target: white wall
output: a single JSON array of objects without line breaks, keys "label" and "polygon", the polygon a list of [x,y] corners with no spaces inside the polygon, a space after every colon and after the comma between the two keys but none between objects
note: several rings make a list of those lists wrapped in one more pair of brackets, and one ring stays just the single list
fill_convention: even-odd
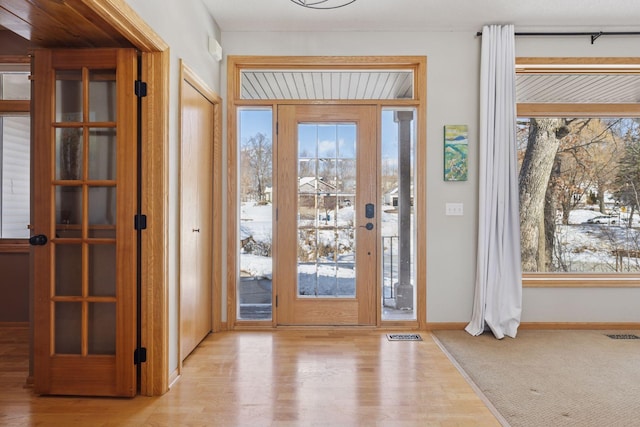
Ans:
[{"label": "white wall", "polygon": [[[477,238],[478,170],[478,108],[480,41],[473,32],[420,32],[350,33],[222,32],[222,45],[226,55],[421,55],[427,56],[427,236],[427,322],[466,322],[470,319],[473,295]],[[554,288],[526,288],[523,293],[523,322],[640,322],[640,289]],[[516,56],[640,56],[640,41],[636,38],[602,36],[591,46],[589,37],[563,38],[516,38]],[[443,182],[442,134],[444,124],[469,124],[469,178],[467,182]],[[445,202],[464,202],[464,216],[444,216]],[[223,74],[223,93],[225,97],[226,82]],[[545,32],[563,30],[546,28]]]},{"label": "white wall", "polygon": [[[477,165],[473,159],[477,159],[478,101],[479,40],[474,33],[449,32],[429,33],[349,33],[345,32],[327,33],[296,33],[222,32],[222,46],[227,55],[413,55],[427,56],[427,194],[427,295],[427,321],[432,322],[463,322],[469,320],[472,306],[476,244],[477,186]],[[468,182],[443,182],[443,126],[447,124],[468,124],[470,137],[469,156],[471,161]],[[460,217],[445,215],[445,202],[464,202],[464,215]]]},{"label": "white wall", "polygon": [[170,373],[178,368],[178,276],[179,187],[179,114],[180,58],[216,93],[220,94],[220,65],[208,52],[208,38],[213,37],[220,41],[220,33],[216,23],[200,1],[150,0],[127,0],[127,2],[140,16],[170,47],[170,104],[169,127],[169,240],[169,369]]}]

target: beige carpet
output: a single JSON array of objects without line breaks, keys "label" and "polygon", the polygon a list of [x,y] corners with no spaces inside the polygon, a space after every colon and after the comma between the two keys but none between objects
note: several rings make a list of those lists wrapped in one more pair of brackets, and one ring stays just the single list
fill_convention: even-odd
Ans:
[{"label": "beige carpet", "polygon": [[640,336],[640,331],[537,331],[521,330],[516,339],[507,338],[498,340],[488,333],[478,337],[473,337],[463,331],[440,331],[433,333],[447,351],[512,427],[524,426],[547,427],[563,426],[598,427],[621,426],[640,426],[640,339],[613,340],[605,334],[632,334]]}]

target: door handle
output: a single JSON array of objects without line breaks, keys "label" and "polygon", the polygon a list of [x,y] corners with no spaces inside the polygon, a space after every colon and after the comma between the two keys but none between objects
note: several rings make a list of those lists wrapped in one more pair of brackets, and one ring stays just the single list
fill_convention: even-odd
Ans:
[{"label": "door handle", "polygon": [[40,235],[35,235],[29,238],[29,244],[35,246],[42,246],[46,244],[48,240],[47,236],[42,234],[38,234]]}]

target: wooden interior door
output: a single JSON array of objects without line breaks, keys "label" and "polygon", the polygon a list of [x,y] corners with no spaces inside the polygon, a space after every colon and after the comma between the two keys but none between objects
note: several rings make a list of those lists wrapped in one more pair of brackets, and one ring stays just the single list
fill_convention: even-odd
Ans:
[{"label": "wooden interior door", "polygon": [[377,135],[376,108],[371,106],[304,105],[283,105],[278,108],[277,237],[276,283],[277,291],[277,323],[281,325],[374,325],[376,321],[377,265],[377,239],[379,224],[377,210]]},{"label": "wooden interior door", "polygon": [[35,392],[42,394],[112,396],[134,396],[137,390],[134,357],[137,331],[136,316],[136,231],[134,227],[137,195],[136,102],[134,83],[137,73],[137,55],[133,49],[98,49],[94,50],[37,50],[33,62],[34,91],[33,95],[32,222],[32,264],[34,287],[34,370]]},{"label": "wooden interior door", "polygon": [[181,179],[180,290],[180,333],[181,359],[184,360],[212,329],[212,219],[214,116],[214,104],[186,75],[181,84]]}]

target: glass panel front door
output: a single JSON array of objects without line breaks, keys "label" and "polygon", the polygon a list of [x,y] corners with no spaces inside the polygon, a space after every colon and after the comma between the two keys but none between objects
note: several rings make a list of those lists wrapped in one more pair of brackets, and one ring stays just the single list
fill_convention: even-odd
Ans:
[{"label": "glass panel front door", "polygon": [[376,213],[377,149],[375,108],[364,106],[284,106],[278,108],[279,137],[278,142],[277,257],[276,270],[278,303],[277,324],[320,325],[370,325],[376,323],[377,239],[379,222]]}]

